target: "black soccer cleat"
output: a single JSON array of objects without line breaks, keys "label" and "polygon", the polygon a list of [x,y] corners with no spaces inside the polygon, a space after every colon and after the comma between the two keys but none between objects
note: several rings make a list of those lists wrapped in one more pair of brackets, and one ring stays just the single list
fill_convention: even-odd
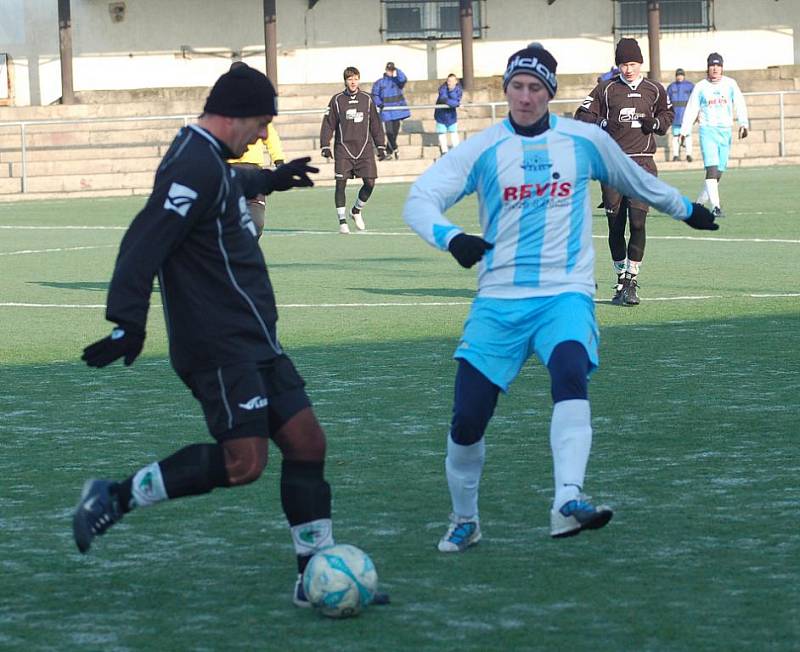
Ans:
[{"label": "black soccer cleat", "polygon": [[611,300],[612,305],[624,305],[624,294],[626,287],[628,279],[624,277],[619,278],[617,284],[614,285],[615,291],[614,295]]},{"label": "black soccer cleat", "polygon": [[714,207],[711,212],[712,215],[715,219],[725,217],[725,215],[721,209],[720,207]]},{"label": "black soccer cleat", "polygon": [[627,282],[622,292],[622,300],[624,305],[639,305],[640,301],[637,293],[638,285],[636,278],[625,279]]},{"label": "black soccer cleat", "polygon": [[116,491],[117,483],[105,480],[87,480],[83,488],[79,502],[73,517],[73,532],[76,545],[81,553],[87,553],[94,538],[102,534],[122,518],[123,514]]}]

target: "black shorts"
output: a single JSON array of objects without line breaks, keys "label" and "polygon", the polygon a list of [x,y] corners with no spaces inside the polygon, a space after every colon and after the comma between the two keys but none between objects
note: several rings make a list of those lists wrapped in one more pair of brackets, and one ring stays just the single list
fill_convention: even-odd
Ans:
[{"label": "black shorts", "polygon": [[335,179],[369,178],[377,179],[377,167],[374,155],[370,149],[369,154],[355,159],[345,156],[336,156],[334,163]]},{"label": "black shorts", "polygon": [[311,404],[304,388],[305,383],[288,356],[283,355],[265,362],[242,363],[211,370],[196,372],[182,378],[202,407],[210,434],[218,441],[251,436],[267,437],[275,433],[293,416]]},{"label": "black shorts", "polygon": [[[637,199],[630,197],[625,197],[612,187],[601,183],[602,197],[607,216],[608,214],[615,215],[619,212],[623,199],[627,199],[627,205],[631,208],[638,209],[647,213],[649,209],[649,205]],[[658,176],[657,171],[657,167],[652,157],[635,157],[631,159],[645,170],[654,176]]]}]

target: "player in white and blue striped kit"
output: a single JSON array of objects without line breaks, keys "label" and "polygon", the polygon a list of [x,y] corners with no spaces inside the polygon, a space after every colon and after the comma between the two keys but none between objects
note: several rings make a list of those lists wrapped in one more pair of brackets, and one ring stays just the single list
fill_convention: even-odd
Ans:
[{"label": "player in white and blue striped kit", "polygon": [[[540,44],[533,44],[511,56],[503,79],[510,116],[462,143],[426,171],[412,187],[403,212],[405,221],[432,246],[449,251],[464,268],[479,263],[479,288],[454,357],[458,360],[453,416],[447,440],[446,473],[452,501],[451,525],[437,546],[441,552],[459,552],[481,539],[477,493],[485,457],[483,435],[496,406],[499,391],[506,391],[528,358],[535,353],[550,372],[554,405],[550,433],[554,465],[555,494],[551,514],[551,536],[561,537],[604,526],[612,517],[611,508],[593,505],[582,492],[592,437],[587,377],[598,365],[598,335],[593,299],[595,290],[589,182],[598,179],[699,229],[718,229],[709,210],[690,201],[633,162],[605,132],[593,125],[551,115],[547,105],[557,91],[556,60]],[[478,195],[482,236],[468,235],[444,216],[445,211],[471,192]]]},{"label": "player in white and blue striped kit", "polygon": [[732,128],[735,111],[739,126],[738,135],[741,140],[748,136],[749,122],[745,101],[737,83],[733,78],[723,75],[723,57],[717,53],[711,53],[707,59],[707,78],[696,84],[689,98],[681,125],[681,142],[690,135],[693,123],[700,116],[699,138],[701,151],[706,172],[704,186],[698,198],[699,203],[711,202],[712,212],[717,218],[722,215],[719,186],[722,174],[726,170],[732,139]]}]

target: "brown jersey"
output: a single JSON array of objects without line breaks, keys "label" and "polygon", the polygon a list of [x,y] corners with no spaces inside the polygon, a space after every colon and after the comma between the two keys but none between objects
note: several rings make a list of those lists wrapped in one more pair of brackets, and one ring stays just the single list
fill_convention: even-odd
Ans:
[{"label": "brown jersey", "polygon": [[374,160],[374,149],[368,146],[371,139],[376,147],[385,146],[385,136],[379,115],[371,95],[359,89],[352,94],[346,89],[332,97],[322,121],[320,135],[320,147],[328,147],[331,139],[335,134],[334,157],[356,159],[368,157]]},{"label": "brown jersey", "polygon": [[[652,157],[656,150],[656,142],[654,134],[664,135],[673,122],[674,110],[663,86],[646,78],[642,78],[633,86],[624,81],[619,75],[610,80],[598,84],[586,98],[575,114],[575,119],[596,124],[606,130],[625,153],[632,157]],[[643,117],[655,118],[656,122],[652,134],[643,134],[639,120]]]}]

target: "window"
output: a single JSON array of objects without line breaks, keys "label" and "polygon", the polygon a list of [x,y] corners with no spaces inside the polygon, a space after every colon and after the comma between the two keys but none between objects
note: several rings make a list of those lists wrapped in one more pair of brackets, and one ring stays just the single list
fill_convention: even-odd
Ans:
[{"label": "window", "polygon": [[[713,28],[711,18],[713,14],[712,7],[713,0],[659,0],[660,18],[660,31],[673,33],[677,32],[706,31]],[[648,13],[648,0],[617,0],[615,8],[615,31],[619,34],[627,34],[631,35],[647,33]]]},{"label": "window", "polygon": [[[410,39],[460,39],[460,4],[458,0],[420,0],[414,1],[392,0],[381,0],[384,7],[384,35],[387,40]],[[473,38],[481,38],[481,0],[472,0],[473,18]]]}]

